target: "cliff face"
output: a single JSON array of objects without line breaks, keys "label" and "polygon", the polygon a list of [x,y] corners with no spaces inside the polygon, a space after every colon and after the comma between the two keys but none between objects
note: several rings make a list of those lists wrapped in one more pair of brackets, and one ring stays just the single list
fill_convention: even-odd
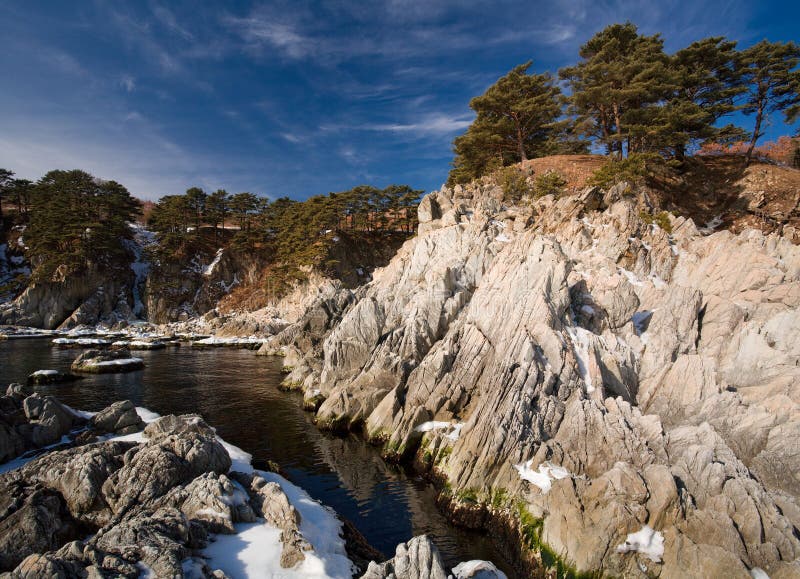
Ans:
[{"label": "cliff face", "polygon": [[628,576],[748,576],[748,569],[764,568],[772,577],[797,573],[800,554],[800,340],[800,249],[776,233],[699,231],[690,219],[662,215],[654,225],[646,195],[626,195],[623,187],[539,200],[524,208],[503,206],[501,189],[486,181],[430,194],[421,203],[419,232],[366,287],[323,294],[298,323],[278,335],[268,349],[282,347],[293,370],[288,380],[303,390],[321,425],[340,429],[360,427],[391,456],[416,459],[445,478],[455,496],[523,512],[530,541],[582,569]]}]

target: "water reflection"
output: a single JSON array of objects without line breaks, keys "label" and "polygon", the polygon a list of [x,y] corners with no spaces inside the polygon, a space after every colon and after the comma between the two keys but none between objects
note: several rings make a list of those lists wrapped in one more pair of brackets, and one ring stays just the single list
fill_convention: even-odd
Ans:
[{"label": "water reflection", "polygon": [[[468,558],[486,558],[506,567],[486,536],[453,528],[435,507],[435,492],[429,484],[382,460],[377,450],[353,436],[341,438],[321,432],[314,427],[310,415],[302,410],[300,396],[283,394],[276,388],[282,378],[279,359],[255,356],[251,351],[224,349],[193,350],[190,346],[173,349],[136,353],[145,360],[146,369],[135,373],[91,376],[73,383],[41,387],[42,392],[52,393],[71,406],[86,410],[98,410],[117,400],[125,398],[162,414],[197,412],[218,429],[219,436],[253,454],[256,467],[272,459],[282,466],[291,480],[353,522],[373,546],[391,556],[397,543],[426,532],[434,538],[449,565]],[[23,382],[30,373],[39,369],[66,370],[81,351],[51,347],[49,339],[0,341],[0,383]]]}]

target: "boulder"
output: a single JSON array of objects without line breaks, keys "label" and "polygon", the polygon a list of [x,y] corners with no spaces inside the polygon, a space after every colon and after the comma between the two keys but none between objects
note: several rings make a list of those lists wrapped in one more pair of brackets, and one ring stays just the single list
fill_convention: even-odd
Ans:
[{"label": "boulder", "polygon": [[116,402],[91,417],[90,424],[94,429],[101,433],[106,433],[127,434],[139,431],[143,429],[145,424],[136,411],[136,409],[130,400]]},{"label": "boulder", "polygon": [[84,352],[72,363],[71,367],[72,371],[88,373],[113,373],[126,372],[140,370],[144,368],[144,361],[140,358],[132,357],[129,350],[125,349],[101,351],[99,350],[91,349]]},{"label": "boulder", "polygon": [[397,546],[394,558],[382,563],[371,562],[366,572],[362,575],[361,579],[447,579],[448,575],[443,564],[439,551],[430,538],[425,535],[421,535]]}]

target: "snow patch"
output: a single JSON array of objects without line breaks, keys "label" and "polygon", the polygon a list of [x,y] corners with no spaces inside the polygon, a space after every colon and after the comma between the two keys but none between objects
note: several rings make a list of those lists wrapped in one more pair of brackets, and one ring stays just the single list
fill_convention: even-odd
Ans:
[{"label": "snow patch", "polygon": [[756,567],[748,571],[753,579],[770,579],[768,574],[761,568]]},{"label": "snow patch", "polygon": [[586,386],[586,392],[591,393],[595,391],[589,366],[589,351],[591,343],[591,332],[579,326],[567,326],[566,330],[572,342],[579,372]]},{"label": "snow patch", "polygon": [[457,423],[453,428],[451,432],[445,435],[447,439],[454,442],[459,439],[460,433],[464,426],[464,423]]},{"label": "snow patch", "polygon": [[414,431],[419,432],[427,432],[433,430],[448,428],[451,424],[449,422],[439,421],[427,421],[414,428]]},{"label": "snow patch", "polygon": [[722,214],[719,214],[714,216],[711,220],[706,223],[704,227],[698,229],[701,233],[705,235],[709,235],[712,233],[723,223]]},{"label": "snow patch", "polygon": [[213,260],[203,271],[203,274],[207,276],[211,276],[222,257],[224,249],[220,247],[217,251]]},{"label": "snow patch", "polygon": [[453,579],[481,579],[486,578],[503,579],[507,579],[507,576],[495,566],[492,562],[481,560],[472,560],[460,563],[452,569]]},{"label": "snow patch", "polygon": [[619,272],[626,277],[631,284],[635,286],[640,286],[644,285],[642,281],[632,272],[628,270],[623,268],[619,268]]},{"label": "snow patch", "polygon": [[644,525],[641,530],[635,533],[628,534],[626,540],[623,544],[617,546],[617,553],[639,552],[654,562],[661,562],[664,551],[664,536],[659,532],[653,530],[650,526]]},{"label": "snow patch", "polygon": [[451,441],[456,441],[460,437],[460,433],[464,426],[461,422],[454,424],[450,422],[438,421],[427,421],[414,428],[414,431],[424,433],[436,430],[451,430],[445,436],[445,438]]},{"label": "snow patch", "polygon": [[264,343],[266,339],[253,336],[245,337],[220,337],[213,336],[206,338],[194,341],[195,344],[204,345],[222,346],[227,345],[244,345]]},{"label": "snow patch", "polygon": [[129,365],[142,363],[144,359],[138,358],[124,358],[122,359],[110,360],[93,363],[88,363],[84,365],[87,367],[97,367],[120,366],[125,366]]},{"label": "snow patch", "polygon": [[32,373],[31,376],[54,376],[59,374],[60,373],[56,370],[47,369],[45,370],[38,370]]},{"label": "snow patch", "polygon": [[506,243],[511,241],[511,239],[504,233],[502,233],[495,237],[495,241],[497,241]]},{"label": "snow patch", "polygon": [[538,470],[532,470],[533,458],[525,462],[513,466],[518,472],[521,479],[529,482],[540,488],[543,494],[547,494],[550,490],[552,485],[552,481],[570,477],[571,473],[565,468],[561,466],[555,465],[549,462],[545,462],[539,465]]},{"label": "snow patch", "polygon": [[95,338],[80,338],[76,339],[68,338],[57,338],[52,341],[53,344],[62,345],[70,345],[91,346],[96,345],[101,346],[112,345],[111,341],[105,339]]}]

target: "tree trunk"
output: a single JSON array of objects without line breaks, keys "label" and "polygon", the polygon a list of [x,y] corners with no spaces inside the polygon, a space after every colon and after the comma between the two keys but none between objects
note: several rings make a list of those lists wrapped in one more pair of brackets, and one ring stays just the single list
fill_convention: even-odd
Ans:
[{"label": "tree trunk", "polygon": [[616,133],[616,141],[618,156],[621,159],[623,156],[622,133],[621,128],[621,118],[618,104],[614,103],[613,107],[613,111]]},{"label": "tree trunk", "polygon": [[763,102],[759,102],[756,115],[756,122],[754,130],[746,155],[746,166],[749,165],[752,157],[757,140],[759,137],[760,128],[763,120],[764,107]]},{"label": "tree trunk", "polygon": [[517,137],[520,160],[524,162],[528,160],[524,147],[524,143],[522,131],[520,124],[517,121]]}]

